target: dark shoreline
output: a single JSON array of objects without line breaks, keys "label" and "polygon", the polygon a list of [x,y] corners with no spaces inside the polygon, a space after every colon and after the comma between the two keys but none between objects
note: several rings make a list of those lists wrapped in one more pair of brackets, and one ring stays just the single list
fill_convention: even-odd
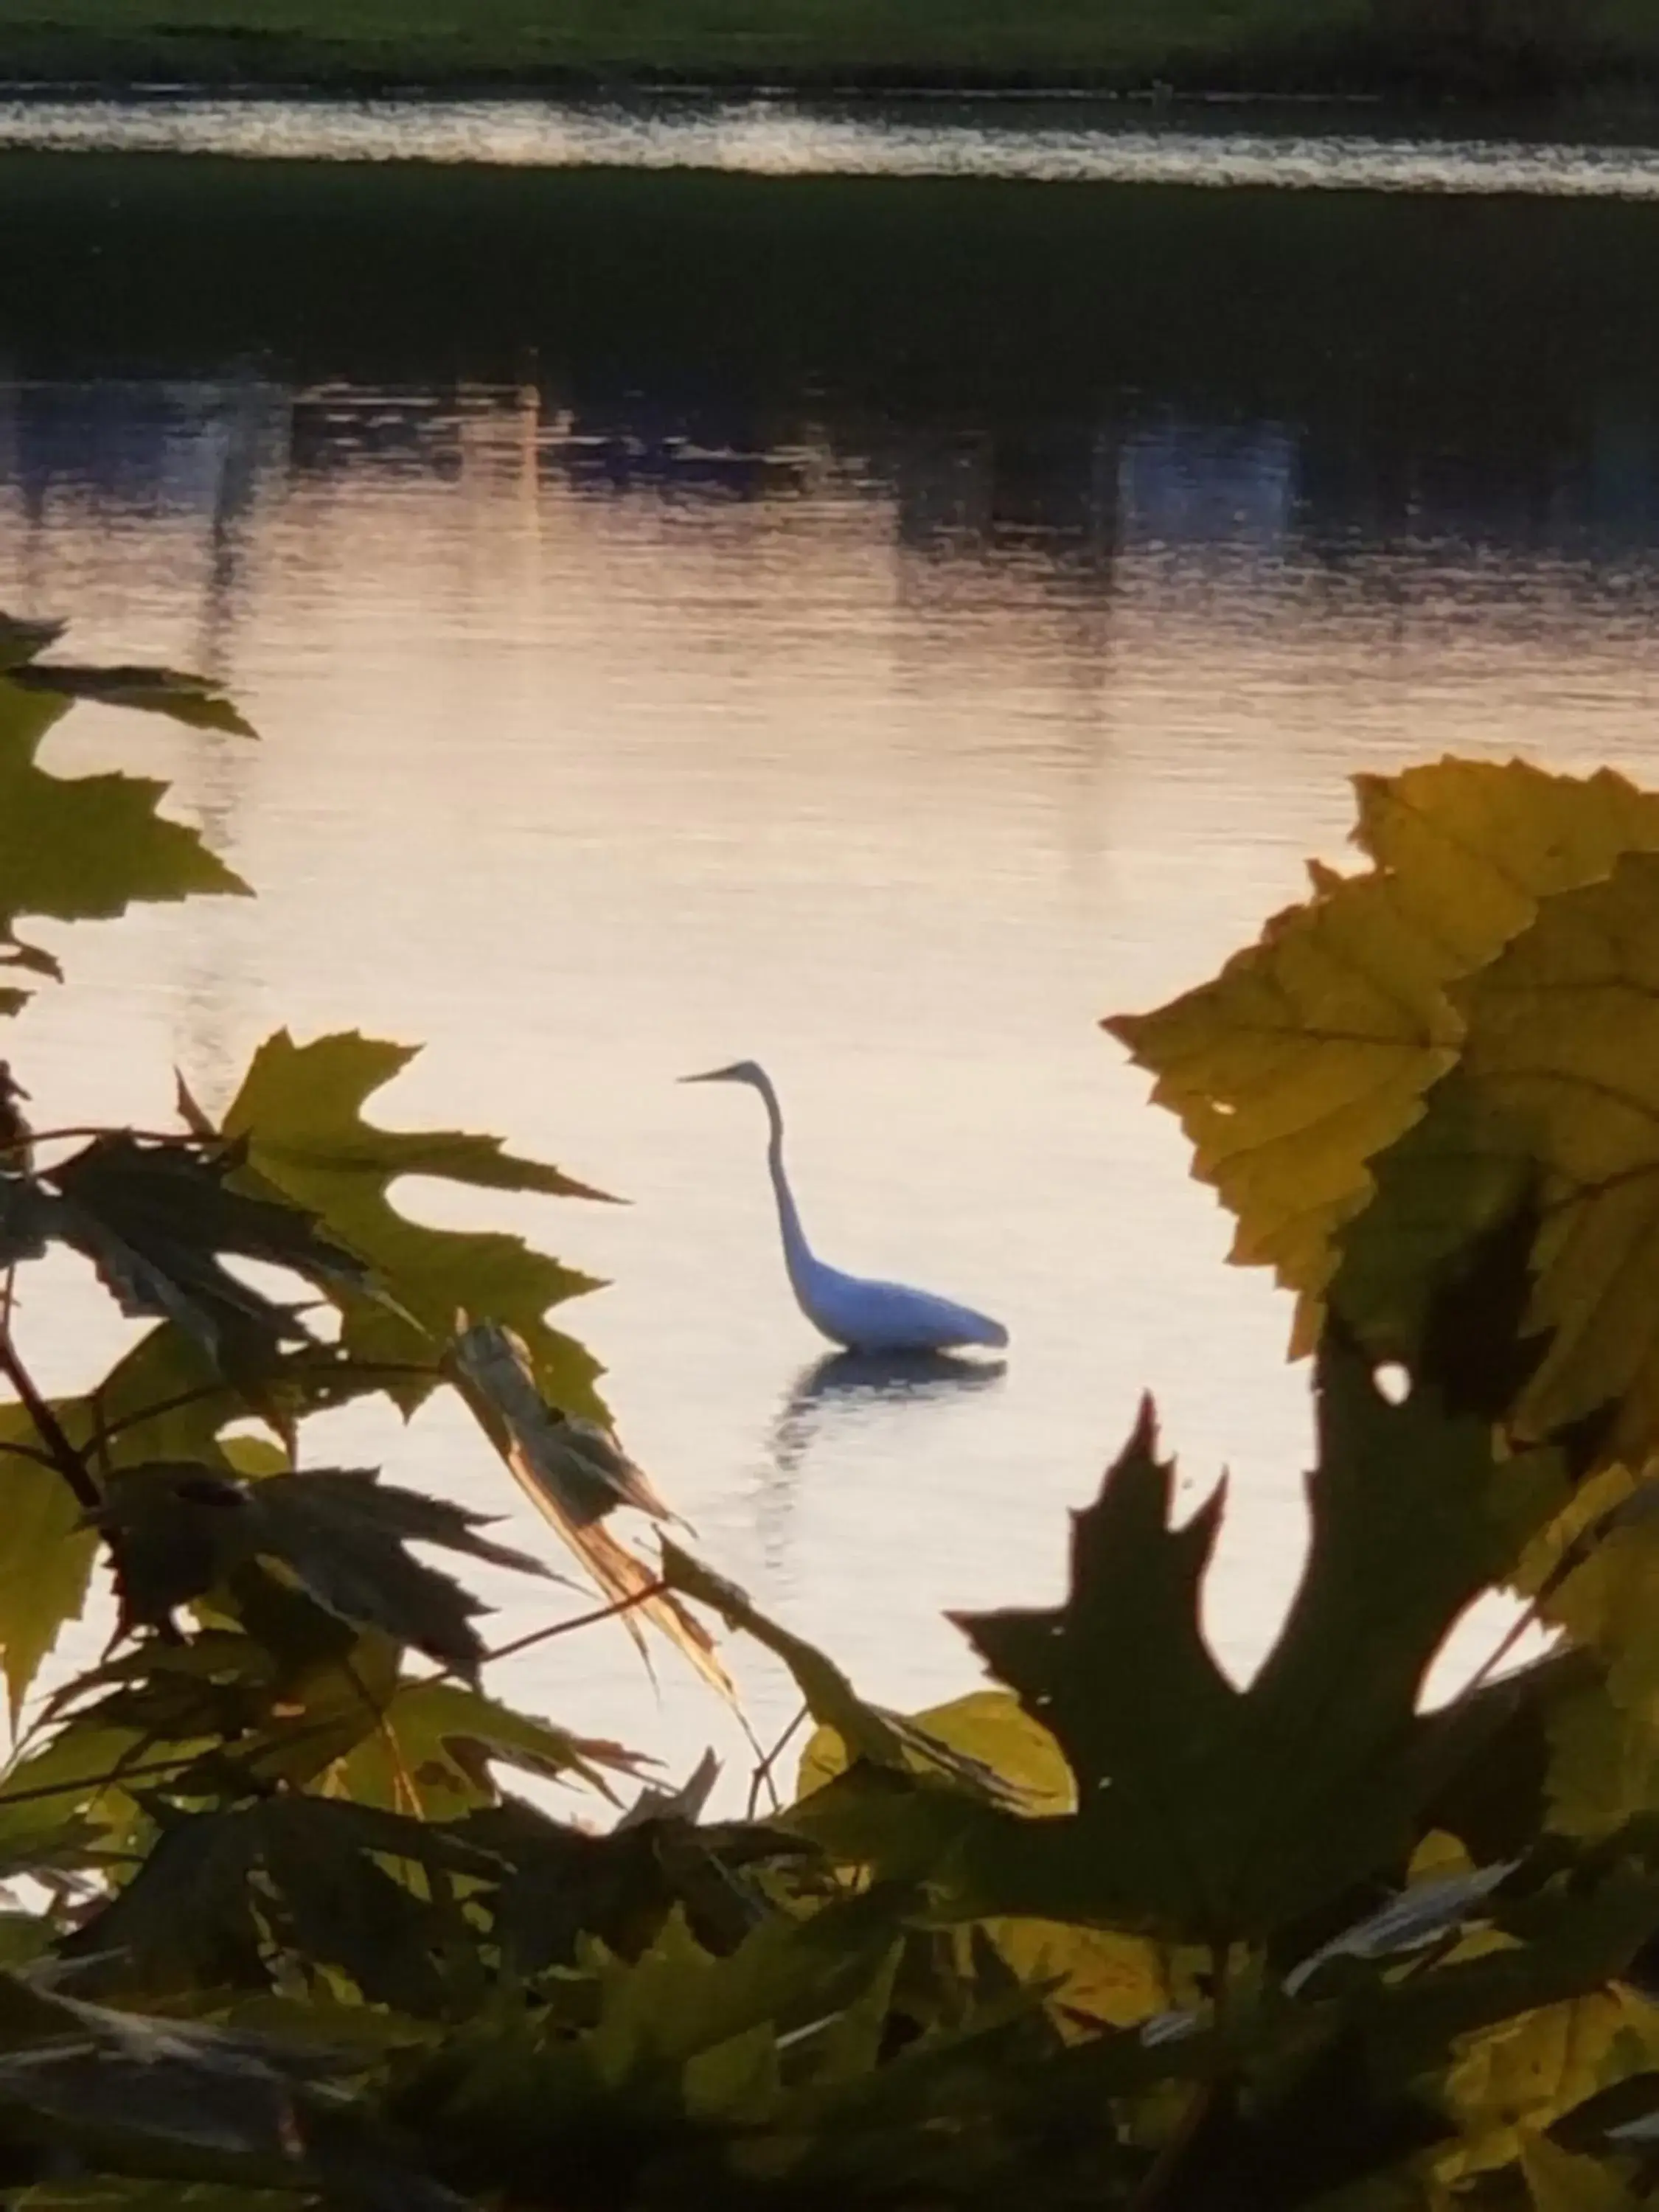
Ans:
[{"label": "dark shoreline", "polygon": [[1474,115],[1531,110],[1543,118],[1585,113],[1659,121],[1659,34],[1638,48],[1420,53],[1355,33],[1226,52],[1176,53],[1158,69],[1105,62],[1088,68],[854,62],[835,58],[726,64],[716,55],[691,66],[643,59],[526,58],[484,66],[425,52],[392,66],[347,40],[247,27],[182,26],[126,35],[0,28],[0,97],[15,99],[210,96],[421,100],[532,97],[644,99],[659,97],[1122,101],[1126,106],[1388,107],[1404,113]]}]

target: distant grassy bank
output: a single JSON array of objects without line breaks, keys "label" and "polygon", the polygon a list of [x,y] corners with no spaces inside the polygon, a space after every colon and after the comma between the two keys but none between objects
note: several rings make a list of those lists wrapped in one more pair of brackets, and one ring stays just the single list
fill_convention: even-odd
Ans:
[{"label": "distant grassy bank", "polygon": [[0,80],[65,84],[289,85],[325,89],[497,88],[632,82],[1106,88],[1190,91],[1448,93],[1490,97],[1659,87],[1659,0],[0,0]]}]

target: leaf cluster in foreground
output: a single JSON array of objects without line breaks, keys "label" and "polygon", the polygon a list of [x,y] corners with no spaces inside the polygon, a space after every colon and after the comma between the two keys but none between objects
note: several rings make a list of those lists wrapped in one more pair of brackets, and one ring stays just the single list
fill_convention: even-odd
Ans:
[{"label": "leaf cluster in foreground", "polygon": [[[0,1781],[0,2197],[31,2211],[735,2208],[1324,2208],[1324,2212],[1624,2212],[1659,2185],[1659,1662],[1653,1305],[1659,1262],[1659,803],[1617,780],[1447,761],[1360,785],[1360,872],[1316,872],[1309,900],[1174,1007],[1120,1024],[1239,1221],[1238,1256],[1269,1260],[1299,1296],[1319,1416],[1302,1582],[1264,1661],[1243,1683],[1219,1668],[1203,1629],[1222,1489],[1183,1522],[1151,1406],[1074,1525],[1060,1601],[957,1618],[987,1685],[921,1715],[895,1712],[674,1535],[671,1498],[608,1426],[590,1358],[546,1316],[588,1283],[517,1237],[422,1227],[398,1203],[404,1176],[579,1201],[597,1192],[483,1135],[386,1128],[368,1110],[408,1053],[362,1036],[269,1039],[219,1119],[182,1091],[173,1132],[32,1128],[21,1052],[0,1091],[0,1640],[18,1741]],[[52,776],[40,744],[76,701],[162,711],[215,742],[246,740],[233,709],[188,677],[58,661],[52,626],[0,621],[0,944],[10,1010],[55,964],[15,924],[114,916],[135,899],[234,887],[150,784]],[[544,1601],[544,1679],[579,1706],[586,1620],[607,1613],[732,1697],[717,1627],[787,1671],[811,1724],[791,1798],[763,1760],[746,1816],[720,1811],[708,1760],[688,1778],[496,1695],[479,1569]],[[446,1393],[475,1425],[477,1474],[522,1508],[517,1531],[313,1449],[316,1419],[370,1395],[408,1414]],[[61,1250],[86,1260],[140,1334],[114,1369],[75,1396],[44,1396],[29,1365],[30,1271]],[[1498,1597],[1511,1609],[1472,1680],[1433,1705],[1424,1688],[1451,1632]],[[95,1662],[41,1686],[57,1639],[108,1588],[115,1632]]]}]

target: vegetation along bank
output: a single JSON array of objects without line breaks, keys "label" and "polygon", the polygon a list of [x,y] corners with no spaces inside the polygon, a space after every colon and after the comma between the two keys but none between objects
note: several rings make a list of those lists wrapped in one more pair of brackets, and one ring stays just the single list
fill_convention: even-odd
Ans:
[{"label": "vegetation along bank", "polygon": [[923,88],[1376,94],[1504,100],[1554,95],[1614,96],[1659,89],[1659,6],[1655,0],[0,0],[0,81],[46,87],[156,85],[453,90],[699,83],[728,86]]}]

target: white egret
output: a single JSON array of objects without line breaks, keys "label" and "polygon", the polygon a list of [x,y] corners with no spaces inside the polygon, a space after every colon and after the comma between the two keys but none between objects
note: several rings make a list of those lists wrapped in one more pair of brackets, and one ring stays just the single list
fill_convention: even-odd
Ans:
[{"label": "white egret", "polygon": [[934,1352],[966,1346],[1004,1346],[1009,1340],[1004,1325],[976,1311],[921,1290],[844,1273],[816,1257],[808,1245],[782,1163],[782,1112],[772,1082],[760,1065],[746,1060],[682,1079],[685,1082],[729,1082],[743,1084],[758,1091],[766,1107],[769,1126],[769,1164],[776,1201],[787,1272],[796,1301],[807,1319],[830,1340],[857,1352]]}]

